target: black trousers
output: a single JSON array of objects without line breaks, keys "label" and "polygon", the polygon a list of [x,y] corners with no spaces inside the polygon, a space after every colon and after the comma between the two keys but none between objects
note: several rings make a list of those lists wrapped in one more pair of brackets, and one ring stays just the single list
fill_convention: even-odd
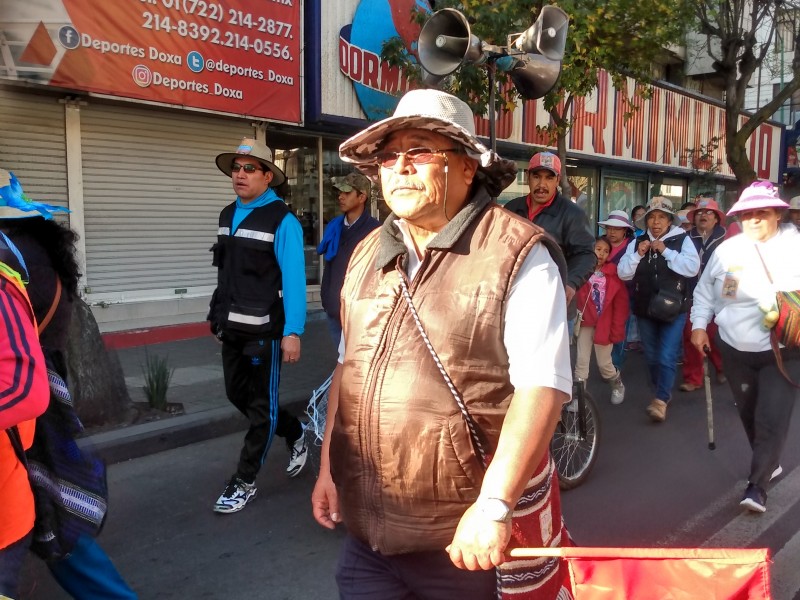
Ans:
[{"label": "black trousers", "polygon": [[[791,385],[779,372],[773,351],[755,352],[744,352],[737,350],[718,338],[718,345],[726,368],[725,372],[746,434],[752,450],[752,454],[749,481],[766,490],[773,470],[778,466],[788,433],[793,408],[800,391]],[[794,381],[800,382],[800,351],[783,351],[782,355],[785,370]]]},{"label": "black trousers", "polygon": [[450,600],[454,599],[475,600],[497,600],[497,575],[494,569],[487,571],[469,571],[456,568],[444,550],[385,556],[373,551],[370,547],[348,534],[345,538],[338,562],[336,574],[340,600]]},{"label": "black trousers", "polygon": [[250,342],[244,345],[235,345],[223,341],[222,357],[225,386],[228,399],[249,421],[249,428],[245,436],[237,468],[237,476],[247,482],[253,482],[265,459],[275,435],[285,438],[289,447],[304,433],[299,419],[280,408],[278,396],[282,359],[279,339]]}]

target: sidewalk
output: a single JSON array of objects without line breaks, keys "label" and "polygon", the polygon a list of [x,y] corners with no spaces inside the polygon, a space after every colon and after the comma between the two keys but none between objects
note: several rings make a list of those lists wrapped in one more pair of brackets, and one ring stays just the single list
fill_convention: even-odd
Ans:
[{"label": "sidewalk", "polygon": [[[119,358],[132,402],[147,402],[142,388],[144,383],[142,371],[146,354],[166,357],[174,372],[167,396],[167,402],[183,404],[184,414],[124,427],[88,436],[85,443],[94,446],[109,463],[119,462],[240,431],[247,427],[247,421],[226,399],[221,365],[220,344],[209,334],[190,339],[156,343],[114,350]],[[311,311],[308,315],[305,333],[302,337],[301,360],[295,364],[284,363],[281,371],[280,398],[281,405],[298,416],[302,416],[312,391],[325,381],[335,366],[336,352],[329,333],[325,314],[321,311]]]}]

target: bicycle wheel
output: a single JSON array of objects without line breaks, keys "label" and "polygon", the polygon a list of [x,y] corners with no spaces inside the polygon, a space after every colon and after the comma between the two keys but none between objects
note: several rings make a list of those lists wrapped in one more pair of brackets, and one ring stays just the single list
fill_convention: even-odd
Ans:
[{"label": "bicycle wheel", "polygon": [[560,488],[564,490],[572,489],[583,483],[588,477],[597,457],[597,452],[600,435],[599,413],[595,402],[589,393],[583,390],[576,393],[577,407],[566,404],[562,409],[561,418],[556,428],[551,444],[551,453],[557,469]]}]

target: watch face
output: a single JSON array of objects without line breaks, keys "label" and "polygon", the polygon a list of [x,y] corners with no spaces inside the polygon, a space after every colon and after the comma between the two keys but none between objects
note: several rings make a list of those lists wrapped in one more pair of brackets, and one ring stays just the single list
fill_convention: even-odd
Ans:
[{"label": "watch face", "polygon": [[504,522],[508,520],[511,514],[511,510],[505,502],[499,499],[493,498],[489,498],[481,500],[481,512],[490,520],[498,522]]}]

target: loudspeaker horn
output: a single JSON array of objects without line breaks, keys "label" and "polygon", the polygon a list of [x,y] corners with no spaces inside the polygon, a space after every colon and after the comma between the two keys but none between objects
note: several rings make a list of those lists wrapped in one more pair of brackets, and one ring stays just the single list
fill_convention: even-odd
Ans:
[{"label": "loudspeaker horn", "polygon": [[469,23],[464,15],[455,9],[445,8],[434,13],[423,27],[420,33],[418,44],[418,53],[421,65],[430,75],[444,77],[454,72],[462,63],[482,63],[486,58],[483,52],[481,39],[471,34]]},{"label": "loudspeaker horn", "polygon": [[518,49],[527,53],[540,54],[553,61],[559,61],[563,59],[569,20],[568,15],[560,8],[548,5],[544,6],[539,16],[533,25],[519,36],[514,43]]},{"label": "loudspeaker horn", "polygon": [[554,86],[560,74],[561,68],[561,61],[555,61],[538,54],[526,54],[517,58],[510,66],[502,65],[498,60],[498,67],[507,72],[521,96],[530,100],[537,99],[545,96]]}]

